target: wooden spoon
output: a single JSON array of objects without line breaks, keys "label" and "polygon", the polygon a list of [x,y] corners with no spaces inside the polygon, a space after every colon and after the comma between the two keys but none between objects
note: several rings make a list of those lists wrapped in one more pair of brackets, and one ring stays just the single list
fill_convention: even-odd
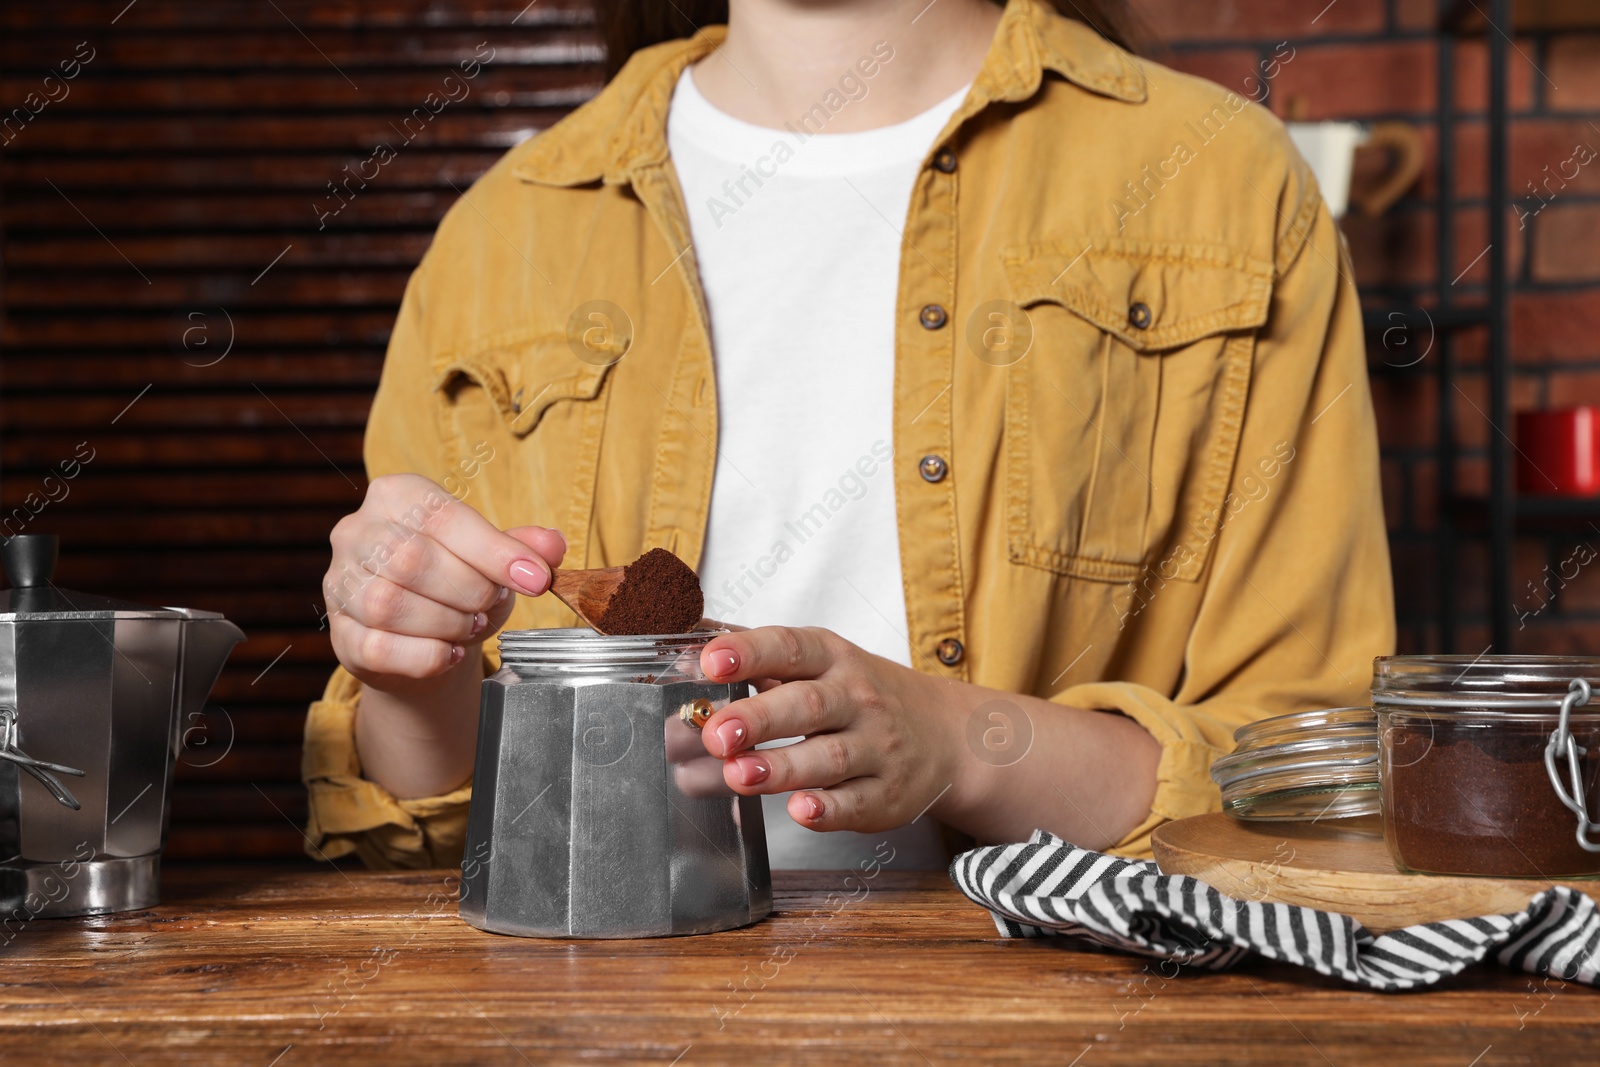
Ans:
[{"label": "wooden spoon", "polygon": [[604,635],[642,635],[686,633],[695,628],[703,615],[704,601],[697,574],[669,551],[656,547],[629,565],[594,569],[555,570],[550,590],[591,628]]}]

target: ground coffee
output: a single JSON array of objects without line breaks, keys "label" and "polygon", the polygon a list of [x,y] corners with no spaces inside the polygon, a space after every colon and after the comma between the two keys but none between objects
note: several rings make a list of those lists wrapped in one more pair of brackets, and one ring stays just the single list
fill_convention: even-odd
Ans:
[{"label": "ground coffee", "polygon": [[[1576,816],[1560,802],[1549,779],[1542,753],[1555,721],[1458,724],[1441,719],[1397,716],[1387,728],[1383,796],[1385,835],[1398,863],[1424,873],[1556,878],[1600,874],[1600,854],[1583,850],[1575,841]],[[1580,759],[1581,772],[1591,803],[1600,783],[1600,730],[1573,731],[1589,753]],[[1557,764],[1567,781],[1565,760]]]},{"label": "ground coffee", "polygon": [[670,551],[655,547],[624,568],[622,580],[601,617],[593,621],[606,634],[620,635],[680,634],[693,630],[703,616],[704,600],[697,574]]}]

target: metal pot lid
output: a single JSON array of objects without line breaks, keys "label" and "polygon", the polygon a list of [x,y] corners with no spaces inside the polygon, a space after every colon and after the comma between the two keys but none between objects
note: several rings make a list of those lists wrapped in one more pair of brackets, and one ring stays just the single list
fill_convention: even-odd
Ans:
[{"label": "metal pot lid", "polygon": [[158,607],[60,588],[52,580],[59,549],[58,536],[45,534],[21,534],[0,539],[0,560],[13,587],[0,592],[0,622],[29,619],[178,618],[190,618],[190,613],[178,608]]}]

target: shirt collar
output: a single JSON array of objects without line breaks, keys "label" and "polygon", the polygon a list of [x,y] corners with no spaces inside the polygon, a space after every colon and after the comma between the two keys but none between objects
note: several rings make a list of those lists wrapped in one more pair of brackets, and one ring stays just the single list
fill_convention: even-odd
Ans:
[{"label": "shirt collar", "polygon": [[[667,158],[666,122],[672,94],[682,71],[717,48],[726,36],[725,26],[708,26],[689,39],[668,42],[639,51],[591,102],[523,145],[512,172],[524,181],[567,187],[592,183],[627,184],[637,172],[662,164]],[[1077,20],[1066,18],[1040,0],[1008,0],[993,42],[966,101],[952,119],[947,131],[992,102],[1027,100],[1037,92],[1047,68],[1086,90],[1129,103],[1142,103],[1147,97],[1146,80],[1137,60]]]}]

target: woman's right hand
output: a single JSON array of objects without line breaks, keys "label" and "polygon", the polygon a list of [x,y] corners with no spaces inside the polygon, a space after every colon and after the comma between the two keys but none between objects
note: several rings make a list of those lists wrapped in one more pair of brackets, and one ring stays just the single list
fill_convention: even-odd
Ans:
[{"label": "woman's right hand", "polygon": [[503,626],[515,603],[511,591],[533,596],[545,593],[567,547],[560,532],[532,525],[503,531],[434,482],[419,475],[399,474],[373,479],[360,509],[340,520],[330,535],[334,558],[323,584],[333,648],[340,662],[367,687],[394,693],[424,691],[466,658],[468,648]]}]

